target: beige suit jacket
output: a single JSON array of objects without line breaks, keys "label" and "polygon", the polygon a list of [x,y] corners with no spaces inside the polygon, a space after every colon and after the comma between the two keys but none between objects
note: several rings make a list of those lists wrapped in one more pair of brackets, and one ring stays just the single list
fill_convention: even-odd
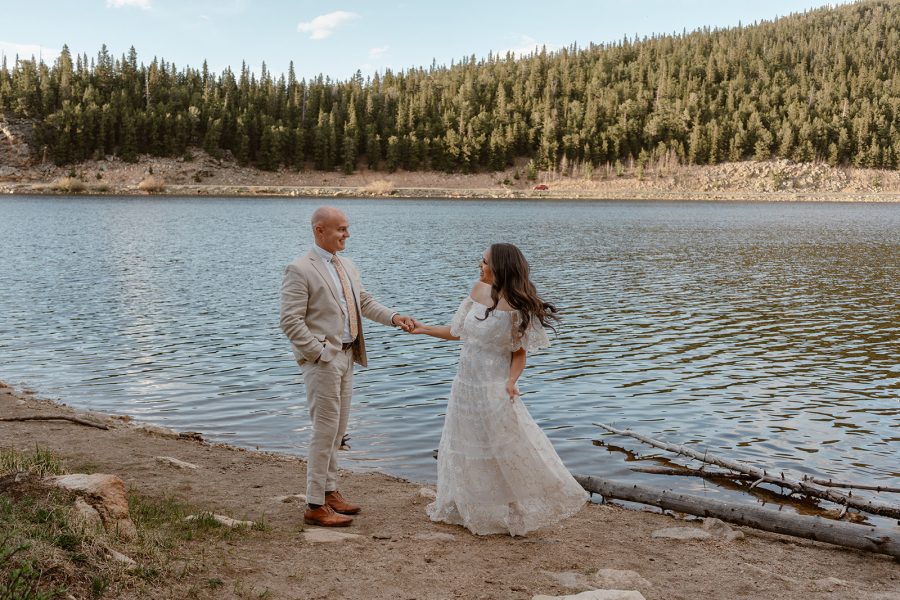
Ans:
[{"label": "beige suit jacket", "polygon": [[[340,302],[337,288],[323,260],[316,252],[312,251],[295,259],[286,268],[281,289],[280,326],[291,343],[295,359],[301,364],[307,361],[329,363],[341,350],[345,315]],[[350,280],[358,315],[359,333],[353,347],[354,361],[366,367],[367,361],[361,316],[388,326],[394,312],[380,304],[363,288],[358,269],[349,259],[341,257],[341,261]]]}]

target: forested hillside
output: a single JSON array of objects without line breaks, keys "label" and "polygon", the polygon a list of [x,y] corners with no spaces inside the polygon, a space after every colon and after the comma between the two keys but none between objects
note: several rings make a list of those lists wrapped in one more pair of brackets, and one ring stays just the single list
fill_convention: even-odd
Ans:
[{"label": "forested hillside", "polygon": [[239,162],[270,170],[281,167],[356,170],[361,164],[376,169],[436,170],[469,172],[504,168],[516,158],[532,158],[528,170],[636,162],[639,166],[660,161],[699,164],[779,157],[800,161],[824,160],[831,164],[897,169],[900,159],[900,1],[872,0],[790,16],[776,21],[721,30],[711,30],[538,53],[519,59],[509,55],[466,59],[456,64],[333,81],[322,76],[298,80],[293,65],[287,74],[276,77],[263,66],[257,75],[244,64],[238,72],[210,73],[207,68],[179,67],[160,58],[144,64],[134,49],[117,59],[104,46],[96,57],[70,54],[66,47],[52,64],[28,60],[6,60],[0,67],[0,113],[31,119],[35,124],[34,152],[61,164],[112,154],[134,161],[138,154],[179,157],[197,145],[215,156],[229,151]]}]

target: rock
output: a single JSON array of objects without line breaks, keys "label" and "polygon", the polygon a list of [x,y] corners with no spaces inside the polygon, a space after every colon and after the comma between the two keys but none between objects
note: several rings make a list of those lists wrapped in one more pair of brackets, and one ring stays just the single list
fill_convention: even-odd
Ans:
[{"label": "rock", "polygon": [[715,518],[705,518],[703,524],[703,530],[707,531],[713,536],[729,541],[733,541],[744,537],[743,532],[734,529],[725,522]]},{"label": "rock", "polygon": [[160,456],[155,457],[157,462],[182,469],[188,469],[193,470],[201,468],[197,465],[187,462],[172,457]]},{"label": "rock", "polygon": [[80,496],[97,511],[107,532],[116,534],[128,538],[133,538],[136,534],[136,529],[129,515],[124,483],[118,476],[106,474],[73,474],[47,478],[43,480],[45,484],[72,492]]},{"label": "rock", "polygon": [[207,513],[201,513],[185,517],[184,521],[191,521],[199,519],[211,518],[216,522],[223,526],[232,528],[239,527],[252,527],[255,523],[252,521],[248,521],[238,520],[222,515]]},{"label": "rock", "polygon": [[645,600],[644,596],[637,591],[629,590],[591,590],[572,595],[556,596],[536,595],[532,597],[532,600]]},{"label": "rock", "polygon": [[846,587],[848,584],[848,582],[834,577],[829,577],[827,578],[819,579],[814,582],[818,588],[828,590],[832,590],[838,587]]},{"label": "rock", "polygon": [[657,530],[652,533],[652,538],[657,539],[670,539],[686,541],[695,540],[703,540],[711,538],[711,534],[706,531],[699,529],[687,527],[673,527]]},{"label": "rock", "polygon": [[446,533],[436,532],[431,532],[427,533],[422,533],[414,535],[414,539],[421,541],[451,541],[455,539],[455,535]]},{"label": "rock", "polygon": [[304,541],[312,543],[328,543],[341,542],[362,538],[357,534],[352,534],[336,531],[332,529],[320,528],[310,528],[303,531],[303,535]]},{"label": "rock", "polygon": [[432,500],[436,499],[437,495],[435,490],[427,487],[423,487],[418,490],[418,496],[425,499]]},{"label": "rock", "polygon": [[383,533],[374,533],[373,535],[372,533],[372,538],[378,540],[388,540],[392,539],[392,535],[391,534]]},{"label": "rock", "polygon": [[618,590],[647,588],[652,587],[652,584],[638,573],[631,570],[599,569],[591,578],[591,582],[594,587],[605,589],[613,589]]},{"label": "rock", "polygon": [[137,563],[129,557],[111,548],[107,548],[108,556],[117,562],[130,566],[136,566]]},{"label": "rock", "polygon": [[176,439],[180,436],[177,432],[171,429],[147,424],[142,424],[135,427],[135,429],[149,434],[171,439]]},{"label": "rock", "polygon": [[276,496],[272,498],[275,501],[283,503],[305,503],[307,499],[306,495],[302,494],[292,494],[288,495]]},{"label": "rock", "polygon": [[583,574],[575,572],[549,572],[545,571],[545,573],[554,579],[561,587],[573,589],[594,588],[595,586],[590,585]]},{"label": "rock", "polygon": [[90,528],[103,528],[102,520],[98,511],[79,496],[75,500],[74,508],[76,521],[83,526]]}]

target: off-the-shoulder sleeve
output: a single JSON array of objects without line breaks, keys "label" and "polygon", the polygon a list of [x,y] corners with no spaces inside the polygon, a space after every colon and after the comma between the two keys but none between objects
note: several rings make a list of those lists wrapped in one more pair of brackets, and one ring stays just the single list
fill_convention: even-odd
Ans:
[{"label": "off-the-shoulder sleeve", "polygon": [[550,346],[550,341],[545,329],[537,318],[531,318],[528,326],[526,330],[523,334],[519,334],[519,326],[521,322],[521,315],[517,310],[514,319],[512,319],[513,326],[512,339],[512,351],[514,352],[522,348],[531,353],[543,348]]},{"label": "off-the-shoulder sleeve", "polygon": [[461,303],[452,320],[450,326],[450,331],[451,335],[461,338],[463,333],[465,319],[473,303],[472,299],[468,295]]}]

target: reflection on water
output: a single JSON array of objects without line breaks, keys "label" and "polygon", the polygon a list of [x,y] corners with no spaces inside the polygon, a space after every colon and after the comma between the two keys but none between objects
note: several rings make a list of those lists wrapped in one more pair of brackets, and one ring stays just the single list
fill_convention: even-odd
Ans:
[{"label": "reflection on water", "polygon": [[[602,421],[739,459],[826,476],[897,484],[900,410],[900,205],[449,201],[340,201],[352,221],[348,252],[361,268],[366,286],[382,302],[428,322],[447,322],[474,280],[482,250],[492,241],[516,242],[530,259],[539,291],[560,307],[565,319],[552,348],[531,357],[522,385],[523,399],[573,472],[643,478],[629,473],[621,454],[593,446],[590,441],[604,436],[590,423]],[[214,439],[277,451],[304,454],[309,432],[302,379],[278,327],[278,293],[283,267],[310,244],[307,222],[318,200],[236,199],[6,198],[0,204],[0,378],[90,409],[128,414],[175,428],[201,430]],[[357,370],[349,461],[355,468],[378,468],[419,480],[434,480],[432,451],[437,444],[458,347],[369,324],[370,369]],[[690,477],[664,483],[692,492],[705,486]],[[616,438],[615,443],[653,457],[659,453]]]}]

